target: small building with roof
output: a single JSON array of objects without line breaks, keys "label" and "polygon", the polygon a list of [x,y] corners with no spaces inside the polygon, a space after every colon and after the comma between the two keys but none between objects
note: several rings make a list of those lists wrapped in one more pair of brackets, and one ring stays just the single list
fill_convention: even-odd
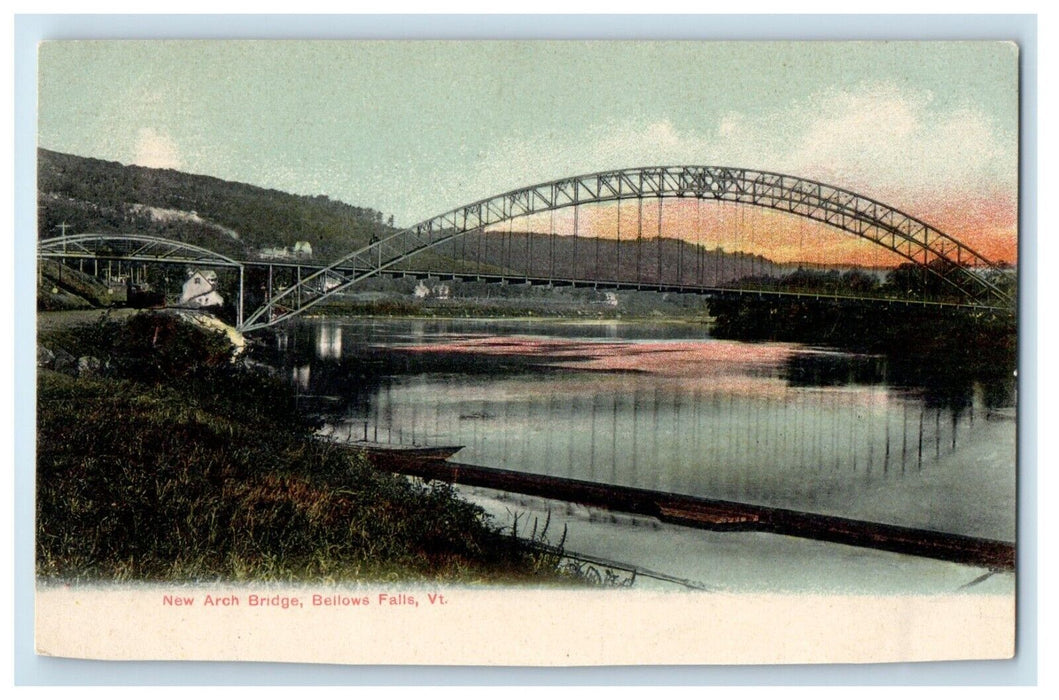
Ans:
[{"label": "small building with roof", "polygon": [[180,301],[180,305],[195,308],[201,308],[219,306],[223,305],[224,299],[217,289],[218,281],[217,273],[212,270],[190,270],[188,276],[183,285]]}]

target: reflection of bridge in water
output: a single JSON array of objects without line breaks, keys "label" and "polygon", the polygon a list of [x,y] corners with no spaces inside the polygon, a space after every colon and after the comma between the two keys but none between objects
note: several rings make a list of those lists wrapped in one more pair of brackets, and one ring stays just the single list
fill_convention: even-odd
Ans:
[{"label": "reflection of bridge in water", "polygon": [[[803,178],[745,169],[707,166],[679,166],[628,169],[567,178],[516,190],[463,206],[370,242],[331,264],[240,261],[190,244],[139,235],[93,234],[46,239],[39,243],[39,256],[60,259],[115,259],[133,262],[226,267],[238,271],[237,327],[246,332],[281,323],[345,291],[361,280],[382,275],[408,275],[443,279],[702,294],[708,296],[768,295],[842,299],[857,302],[934,304],[1010,311],[1014,305],[1012,275],[957,239],[908,214],[853,192]],[[884,293],[783,282],[777,278],[783,267],[766,259],[761,231],[736,242],[739,252],[726,252],[702,228],[701,202],[712,202],[720,206],[771,210],[829,227],[885,253],[891,266],[903,262],[920,275],[920,283]],[[667,236],[663,200],[694,200],[695,215],[680,211],[676,216],[694,219],[695,241]],[[262,304],[246,316],[243,312],[245,271],[252,266],[268,268]],[[588,208],[602,204],[617,208],[613,225],[600,226],[598,215],[588,222]],[[547,232],[513,231],[513,220],[540,220],[546,215],[548,220],[537,224]],[[814,228],[798,247],[813,250],[826,246]],[[572,221],[556,223],[558,211],[568,219],[572,210]]]},{"label": "reflection of bridge in water", "polygon": [[1006,541],[1014,541],[1014,388],[1010,376],[987,380],[938,372],[939,358],[925,373],[888,357],[819,350],[785,343],[749,343],[713,338],[703,326],[638,322],[574,324],[542,321],[418,320],[350,320],[320,318],[276,331],[277,357],[293,378],[305,410],[327,417],[336,440],[402,446],[462,445],[454,459],[459,465],[815,513]]}]

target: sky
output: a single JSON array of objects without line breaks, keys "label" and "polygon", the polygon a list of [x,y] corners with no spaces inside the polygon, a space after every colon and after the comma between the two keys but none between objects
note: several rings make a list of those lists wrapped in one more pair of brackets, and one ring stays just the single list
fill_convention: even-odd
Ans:
[{"label": "sky", "polygon": [[[649,165],[727,165],[788,173],[851,189],[925,220],[995,260],[1015,261],[1017,227],[1018,59],[1014,44],[993,42],[591,42],[96,41],[42,43],[39,55],[39,145],[56,151],[208,175],[375,208],[404,226],[503,191],[581,173]],[[804,225],[783,217],[764,217],[780,234],[756,243],[779,256],[805,257],[805,250],[781,252],[806,236]],[[693,236],[687,204],[664,215],[667,235]]]}]

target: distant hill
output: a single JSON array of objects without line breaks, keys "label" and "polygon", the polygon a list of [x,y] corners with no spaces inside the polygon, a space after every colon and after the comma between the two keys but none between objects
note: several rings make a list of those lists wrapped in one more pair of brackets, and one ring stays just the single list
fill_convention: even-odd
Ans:
[{"label": "distant hill", "polygon": [[[462,271],[498,272],[502,270],[514,275],[563,278],[635,281],[646,283],[718,285],[748,276],[784,275],[798,267],[778,264],[762,256],[712,249],[671,238],[615,241],[611,240],[527,232],[493,231],[485,234],[473,232],[435,248],[437,256],[462,261]],[[407,265],[415,269],[420,263],[416,258]]]},{"label": "distant hill", "polygon": [[65,221],[68,234],[103,232],[145,233],[184,241],[230,255],[254,257],[264,248],[292,247],[299,241],[309,241],[316,260],[332,260],[391,230],[384,222],[382,212],[335,201],[325,196],[301,196],[206,176],[189,174],[173,170],[147,168],[38,149],[38,237],[45,238],[60,235],[60,227]]}]

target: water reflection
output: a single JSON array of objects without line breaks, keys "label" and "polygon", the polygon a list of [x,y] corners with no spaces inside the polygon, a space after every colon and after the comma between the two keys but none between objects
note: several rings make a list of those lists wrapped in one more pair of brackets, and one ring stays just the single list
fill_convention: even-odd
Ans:
[{"label": "water reflection", "polygon": [[292,381],[297,388],[303,392],[308,391],[310,387],[311,367],[308,363],[303,365],[292,367],[291,375]]},{"label": "water reflection", "polygon": [[343,327],[336,325],[322,323],[316,327],[317,334],[316,339],[316,356],[320,359],[337,359],[342,357],[342,339]]},{"label": "water reflection", "polygon": [[1013,392],[969,383],[958,386],[917,386],[905,380],[911,376],[886,358],[819,350],[793,344],[724,342],[709,338],[706,328],[668,324],[528,324],[524,322],[372,322],[360,325],[310,324],[296,331],[283,354],[296,364],[291,377],[306,394],[342,398],[339,408],[324,405],[341,436],[387,443],[464,445],[456,459],[461,462],[585,480],[856,517],[869,517],[972,534],[1013,532],[1014,436],[1010,410],[990,400],[1013,398]]},{"label": "water reflection", "polygon": [[854,474],[866,479],[927,467],[945,452],[955,451],[976,420],[973,406],[965,415],[926,405],[920,400],[874,387],[830,388],[790,386],[778,378],[742,386],[726,382],[715,388],[640,377],[603,377],[512,378],[454,383],[450,377],[420,376],[388,380],[375,398],[349,412],[347,424],[364,424],[382,442],[465,445],[459,461],[576,478],[739,500],[752,496],[772,500],[772,496],[808,495],[850,480]]}]

